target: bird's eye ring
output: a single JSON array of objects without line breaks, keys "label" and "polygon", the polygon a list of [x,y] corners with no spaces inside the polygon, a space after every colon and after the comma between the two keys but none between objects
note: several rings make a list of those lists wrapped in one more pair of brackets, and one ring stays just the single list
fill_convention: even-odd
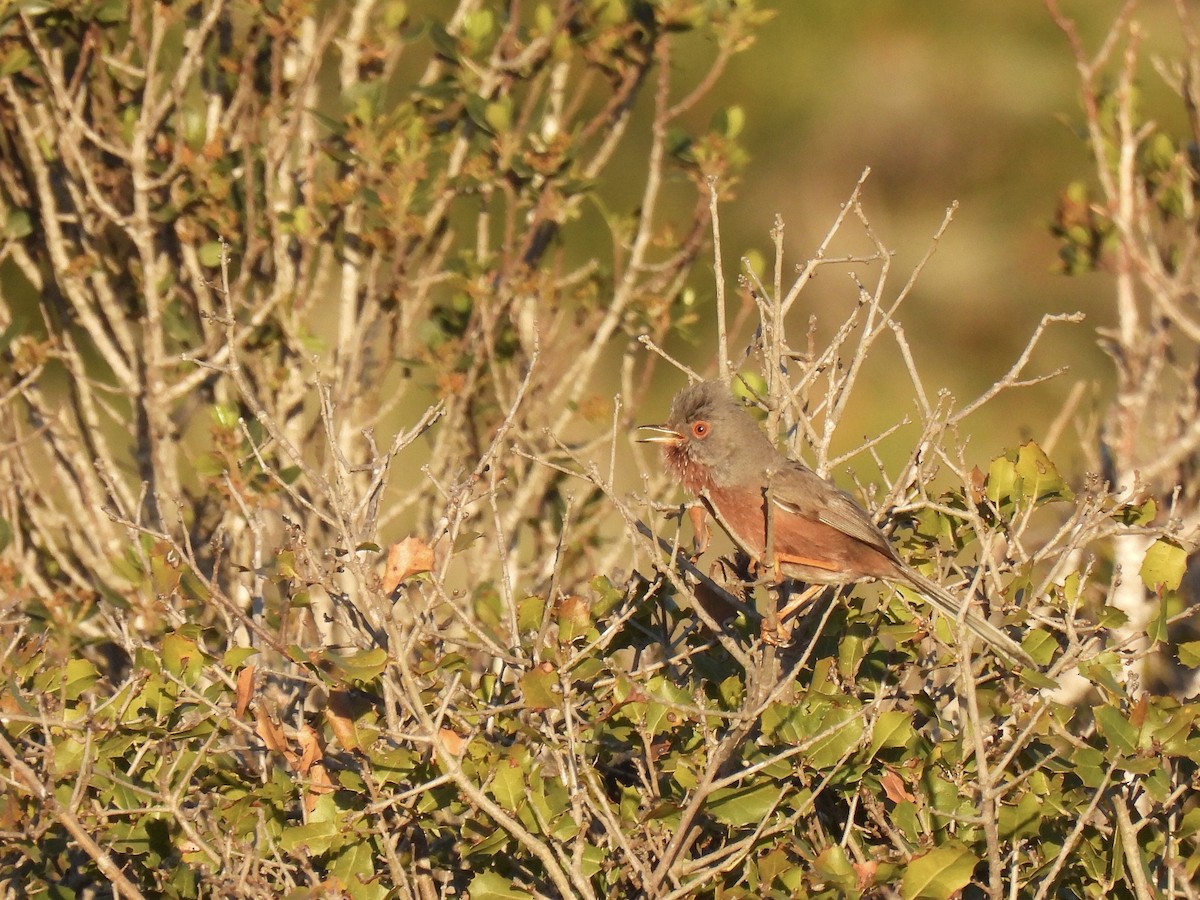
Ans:
[{"label": "bird's eye ring", "polygon": [[709,436],[711,428],[709,424],[705,421],[697,421],[691,425],[691,432],[695,438],[703,440]]}]

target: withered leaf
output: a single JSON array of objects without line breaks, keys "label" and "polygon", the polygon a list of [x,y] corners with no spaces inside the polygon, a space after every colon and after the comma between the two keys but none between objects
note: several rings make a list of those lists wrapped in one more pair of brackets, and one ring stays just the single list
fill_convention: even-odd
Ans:
[{"label": "withered leaf", "polygon": [[414,536],[410,536],[392,545],[389,549],[383,579],[383,587],[386,594],[390,594],[401,584],[413,576],[432,570],[434,562],[433,550],[426,542]]}]

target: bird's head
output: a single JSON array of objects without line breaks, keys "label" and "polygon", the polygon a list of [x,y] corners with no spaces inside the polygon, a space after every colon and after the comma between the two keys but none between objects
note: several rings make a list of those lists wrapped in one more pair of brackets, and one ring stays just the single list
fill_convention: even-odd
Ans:
[{"label": "bird's head", "polygon": [[717,381],[706,381],[686,387],[674,397],[667,424],[639,426],[645,434],[638,441],[663,444],[664,459],[671,472],[693,494],[709,488],[734,485],[750,479],[757,480],[762,474],[757,470],[776,455],[774,447],[744,407],[734,400],[724,385]]}]

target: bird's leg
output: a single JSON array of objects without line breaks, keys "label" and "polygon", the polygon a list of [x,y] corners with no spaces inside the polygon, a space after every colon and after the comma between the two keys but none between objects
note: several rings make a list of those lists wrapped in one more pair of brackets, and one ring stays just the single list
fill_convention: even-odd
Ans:
[{"label": "bird's leg", "polygon": [[[768,572],[772,572],[776,576],[775,583],[782,586],[783,582],[774,551],[773,542],[773,506],[770,495],[769,479],[763,490],[765,517],[765,543],[762,563]],[[776,643],[780,633],[780,620],[777,609],[778,601],[769,588],[766,592],[768,601],[767,606],[762,618],[761,637],[765,643]]]},{"label": "bird's leg", "polygon": [[694,534],[693,539],[693,559],[699,558],[707,549],[711,539],[711,532],[708,525],[706,508],[698,503],[688,508],[688,515],[693,527]]},{"label": "bird's leg", "polygon": [[771,501],[771,488],[769,482],[763,489],[763,494],[765,517],[765,542],[762,563],[774,575],[777,582],[781,582],[783,577],[779,562],[776,556],[774,546],[774,505]]},{"label": "bird's leg", "polygon": [[790,617],[802,607],[808,604],[814,598],[824,591],[827,586],[820,584],[815,584],[807,587],[799,596],[792,599],[778,612],[778,616],[781,622]]},{"label": "bird's leg", "polygon": [[[769,628],[765,618],[763,622],[760,636],[764,642],[779,646],[790,643],[794,624],[786,621],[801,608],[809,603],[823,591],[826,585],[809,585],[799,596],[788,601],[783,607],[775,612],[776,621],[773,628]],[[782,582],[778,590],[783,591]]]}]

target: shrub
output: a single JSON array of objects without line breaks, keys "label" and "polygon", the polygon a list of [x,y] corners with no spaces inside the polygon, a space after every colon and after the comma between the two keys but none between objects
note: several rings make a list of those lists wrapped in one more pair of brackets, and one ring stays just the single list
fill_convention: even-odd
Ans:
[{"label": "shrub", "polygon": [[[1145,690],[1145,658],[1185,616],[1183,524],[1195,514],[1185,471],[1195,458],[1192,297],[1195,175],[1185,145],[1142,124],[1130,99],[1135,52],[1110,62],[1114,46],[1137,35],[1126,15],[1093,62],[1052,4],[1079,57],[1098,184],[1059,217],[1068,259],[1115,263],[1121,329],[1111,341],[1121,381],[1103,444],[1112,463],[1091,479],[1057,471],[1052,440],[1021,443],[991,462],[971,462],[962,437],[979,406],[1030,381],[1029,356],[1045,327],[1075,327],[1078,316],[1047,316],[1009,372],[969,403],[927,391],[899,317],[920,268],[898,289],[856,189],[819,249],[787,285],[779,224],[772,271],[744,270],[735,303],[717,265],[718,360],[759,402],[767,428],[826,475],[875,465],[883,489],[861,491],[903,554],[1013,628],[1044,671],[1015,671],[903,594],[863,585],[816,603],[783,650],[759,640],[774,592],[681,554],[683,509],[656,460],[626,441],[633,416],[666,412],[651,382],[684,338],[710,339],[693,265],[720,231],[715,213],[742,166],[737,108],[697,127],[701,99],[767,16],[748,2],[461,4],[450,15],[419,18],[400,1],[333,5],[221,1],[192,5],[23,3],[0,13],[3,420],[1,519],[6,593],[0,747],[5,777],[0,876],[10,893],[192,896],[808,896],[1184,892],[1196,869],[1195,704]],[[842,415],[885,344],[905,363],[913,452],[895,473],[874,455],[879,438],[840,450]],[[818,348],[794,325],[808,281],[831,266],[857,279],[832,343]],[[856,228],[876,251],[847,261],[825,254],[835,235]],[[1184,667],[1197,662],[1195,643],[1171,648]],[[1119,77],[1111,95],[1096,86],[1105,66]]]}]

